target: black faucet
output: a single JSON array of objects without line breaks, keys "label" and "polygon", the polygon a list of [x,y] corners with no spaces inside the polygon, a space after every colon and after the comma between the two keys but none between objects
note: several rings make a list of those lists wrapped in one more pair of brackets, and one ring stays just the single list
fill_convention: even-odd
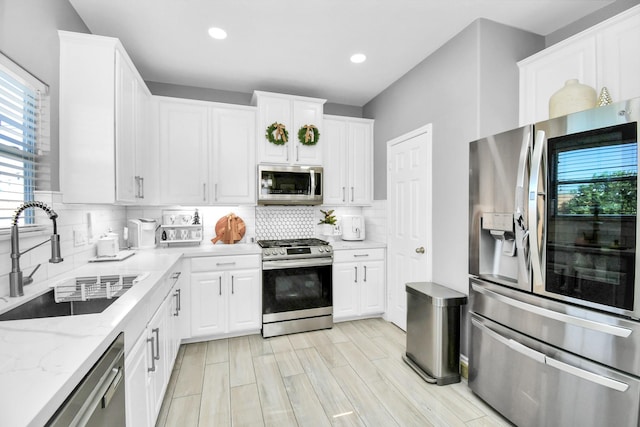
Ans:
[{"label": "black faucet", "polygon": [[[51,254],[50,263],[59,263],[63,261],[60,251],[60,237],[57,233],[57,228],[56,219],[58,216],[52,209],[42,202],[36,201],[32,201],[21,204],[16,211],[12,219],[11,238],[11,255],[12,267],[10,275],[10,297],[24,296],[23,286],[33,282],[33,273],[38,269],[40,265],[36,266],[32,273],[28,277],[24,278],[19,263],[19,259],[21,255],[50,241],[51,243]],[[19,233],[17,224],[19,216],[26,208],[37,207],[45,211],[49,216],[53,223],[53,233],[50,238],[28,249],[21,253],[19,250]]]}]

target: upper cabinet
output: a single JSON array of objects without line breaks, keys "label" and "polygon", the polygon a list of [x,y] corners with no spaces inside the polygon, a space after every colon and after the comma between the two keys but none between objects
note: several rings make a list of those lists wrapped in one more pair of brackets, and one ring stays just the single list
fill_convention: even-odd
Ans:
[{"label": "upper cabinet", "polygon": [[373,190],[372,186],[373,178],[373,120],[325,115],[323,124],[324,130],[322,141],[325,159],[333,159],[324,163],[324,190],[323,194],[324,204],[331,205],[371,205],[373,196]]},{"label": "upper cabinet", "polygon": [[254,107],[227,106],[223,107],[218,106],[211,109],[212,136],[211,171],[211,202],[216,203],[245,204],[255,204],[256,195],[255,128],[256,115]]},{"label": "upper cabinet", "polygon": [[59,31],[60,43],[60,182],[64,203],[114,203],[133,204],[156,203],[158,194],[157,158],[153,159],[148,116],[149,102],[151,95],[120,42],[114,38]]},{"label": "upper cabinet", "polygon": [[155,97],[158,111],[157,116],[160,146],[160,162],[162,173],[162,204],[255,204],[255,108],[173,98]]},{"label": "upper cabinet", "polygon": [[160,152],[161,186],[162,190],[161,203],[166,204],[207,204],[209,200],[209,175],[208,148],[209,143],[208,106],[204,102],[161,97],[157,97],[158,107],[158,121]]},{"label": "upper cabinet", "polygon": [[518,63],[520,70],[520,124],[523,125],[549,119],[548,103],[551,95],[563,87],[566,80],[577,79],[582,83],[594,87],[599,95],[602,88],[606,86],[614,102],[640,96],[640,57],[636,54],[640,41],[640,6],[636,6],[606,21],[546,49]]},{"label": "upper cabinet", "polygon": [[[252,103],[258,107],[257,136],[257,159],[258,163],[322,165],[322,146],[324,142],[323,129],[323,106],[326,100],[258,91],[254,91]],[[267,128],[275,123],[283,124],[288,132],[288,141],[283,144],[273,144],[266,137]],[[317,128],[320,136],[316,144],[302,144],[298,138],[298,132],[304,125],[312,125]]]}]

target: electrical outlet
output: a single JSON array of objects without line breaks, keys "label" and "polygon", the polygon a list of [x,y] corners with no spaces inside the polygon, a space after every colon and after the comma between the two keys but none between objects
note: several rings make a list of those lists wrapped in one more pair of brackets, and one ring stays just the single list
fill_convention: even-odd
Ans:
[{"label": "electrical outlet", "polygon": [[87,243],[87,233],[86,231],[78,230],[73,230],[74,244],[75,248],[76,247],[88,244]]}]

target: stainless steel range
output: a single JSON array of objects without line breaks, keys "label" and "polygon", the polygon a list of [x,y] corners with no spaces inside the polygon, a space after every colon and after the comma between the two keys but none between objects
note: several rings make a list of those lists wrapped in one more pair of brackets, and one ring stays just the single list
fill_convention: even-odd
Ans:
[{"label": "stainless steel range", "polygon": [[332,289],[332,273],[333,251],[328,242],[318,239],[289,239],[285,240],[262,240],[257,242],[262,248],[262,305],[263,309],[262,336],[267,337],[313,330],[331,328],[333,324]]}]

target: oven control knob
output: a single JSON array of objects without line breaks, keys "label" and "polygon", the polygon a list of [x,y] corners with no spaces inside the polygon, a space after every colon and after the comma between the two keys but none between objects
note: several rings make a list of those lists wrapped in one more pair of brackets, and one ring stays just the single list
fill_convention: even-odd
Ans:
[{"label": "oven control knob", "polygon": [[268,248],[265,252],[266,255],[268,256],[273,254],[274,253],[270,250]]},{"label": "oven control knob", "polygon": [[319,247],[318,250],[320,253],[324,252],[324,248],[323,247]]},{"label": "oven control knob", "polygon": [[280,249],[280,253],[281,255],[285,255],[286,253],[285,249]]},{"label": "oven control knob", "polygon": [[332,248],[331,250],[331,246],[328,246],[324,248],[327,253],[331,252]]}]

